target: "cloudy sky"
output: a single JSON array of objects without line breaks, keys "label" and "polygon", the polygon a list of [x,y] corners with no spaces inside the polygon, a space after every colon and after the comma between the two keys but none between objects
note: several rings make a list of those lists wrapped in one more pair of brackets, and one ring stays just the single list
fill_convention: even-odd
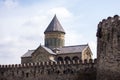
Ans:
[{"label": "cloudy sky", "polygon": [[56,14],[61,24],[65,30],[66,32],[65,40],[66,45],[72,45],[89,44],[91,49],[92,49],[94,59],[96,56],[96,38],[97,24],[103,19],[108,17],[109,16],[113,16],[116,14],[120,15],[120,0],[0,0],[0,64],[11,64],[20,63],[21,61],[20,57],[29,49],[36,49],[40,44],[44,45],[44,35],[43,33],[46,28],[55,14]]}]

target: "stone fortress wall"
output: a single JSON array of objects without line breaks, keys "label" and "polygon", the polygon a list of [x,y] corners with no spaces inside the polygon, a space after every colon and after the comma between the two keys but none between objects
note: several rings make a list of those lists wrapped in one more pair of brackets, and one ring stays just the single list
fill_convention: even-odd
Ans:
[{"label": "stone fortress wall", "polygon": [[75,61],[53,62],[49,62],[31,63],[22,64],[10,65],[0,65],[0,80],[120,80],[120,17],[117,15],[113,16],[115,17],[108,17],[108,19],[104,19],[103,21],[98,24],[97,39],[97,59],[94,60],[90,59],[87,63],[87,60],[82,61],[82,60]]},{"label": "stone fortress wall", "polygon": [[120,80],[120,16],[116,15],[113,17],[108,17],[107,19],[103,19],[98,25],[97,40],[97,62],[98,60],[97,65],[97,80]]},{"label": "stone fortress wall", "polygon": [[22,64],[6,65],[0,65],[0,80],[80,80],[78,79],[83,80],[96,80],[96,59],[94,60],[90,59],[89,62],[86,60],[82,61],[82,60],[75,61],[71,61],[57,62],[47,62],[31,63]]}]

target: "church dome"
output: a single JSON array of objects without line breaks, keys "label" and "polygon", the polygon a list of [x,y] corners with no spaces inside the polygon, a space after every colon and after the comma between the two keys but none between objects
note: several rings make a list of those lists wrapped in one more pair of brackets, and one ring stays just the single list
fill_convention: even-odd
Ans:
[{"label": "church dome", "polygon": [[46,34],[48,32],[61,32],[65,34],[65,32],[63,28],[57,18],[56,15],[54,17],[46,29],[44,33]]}]

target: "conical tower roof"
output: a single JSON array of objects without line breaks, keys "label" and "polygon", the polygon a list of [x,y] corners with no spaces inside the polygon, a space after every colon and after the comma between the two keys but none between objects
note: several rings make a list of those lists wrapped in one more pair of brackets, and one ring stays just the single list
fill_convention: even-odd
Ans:
[{"label": "conical tower roof", "polygon": [[51,32],[60,32],[65,33],[64,29],[63,28],[57,18],[56,15],[54,17],[48,26],[44,33]]}]

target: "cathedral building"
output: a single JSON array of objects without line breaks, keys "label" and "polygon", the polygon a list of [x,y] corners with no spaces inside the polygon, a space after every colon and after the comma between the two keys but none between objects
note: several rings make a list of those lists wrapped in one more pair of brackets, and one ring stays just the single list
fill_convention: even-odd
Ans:
[{"label": "cathedral building", "polygon": [[116,15],[112,17],[108,17],[107,19],[103,19],[103,20],[99,22],[97,30],[97,59],[91,60],[92,53],[88,45],[88,44],[81,45],[67,46],[64,45],[65,39],[64,40],[65,34],[65,32],[61,25],[56,16],[55,15],[51,22],[48,26],[44,33],[45,35],[45,43],[44,45],[40,45],[37,49],[33,50],[28,50],[28,52],[24,54],[21,58],[21,63],[23,64],[16,64],[4,65],[0,65],[0,80],[120,80],[120,16]]},{"label": "cathedral building", "polygon": [[69,46],[65,46],[65,31],[58,20],[56,16],[56,14],[44,32],[45,37],[44,41],[45,39],[44,43],[45,41],[44,45],[40,45],[37,49],[33,50],[28,50],[21,58],[21,63],[26,63],[37,62],[56,61],[54,62],[58,61],[56,62],[61,61],[61,62],[63,61],[82,60],[86,60],[84,59],[88,60],[92,58],[92,53],[90,48],[88,44],[80,45]]}]

